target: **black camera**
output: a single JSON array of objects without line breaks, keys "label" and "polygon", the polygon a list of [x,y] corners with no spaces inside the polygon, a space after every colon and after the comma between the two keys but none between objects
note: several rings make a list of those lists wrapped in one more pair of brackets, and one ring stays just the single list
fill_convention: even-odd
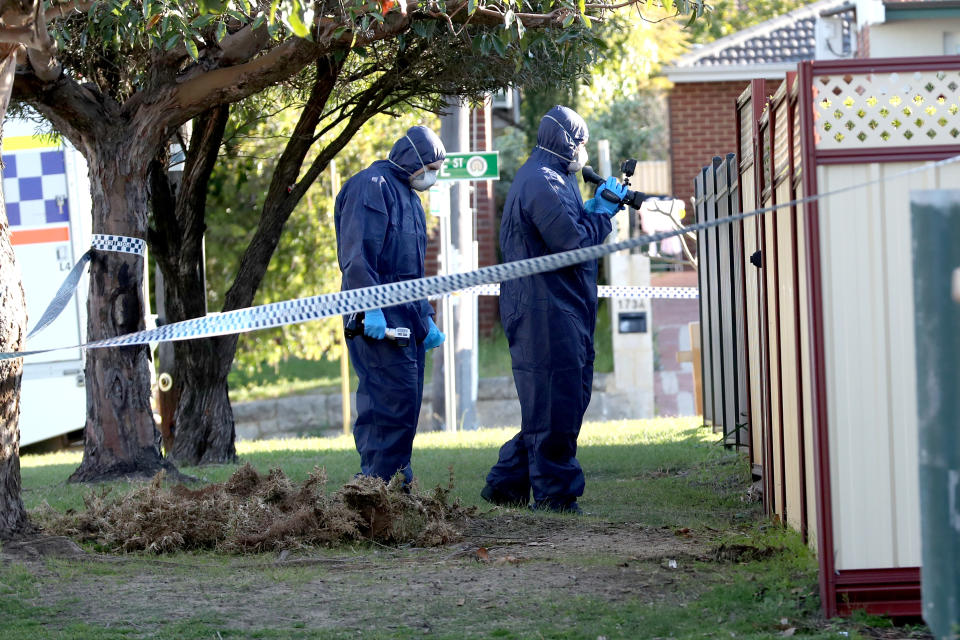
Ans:
[{"label": "black camera", "polygon": [[[600,196],[606,200],[619,204],[624,204],[639,210],[644,200],[650,199],[673,200],[673,196],[661,194],[651,194],[629,190],[627,192],[623,199],[617,199],[616,195],[609,190],[604,190]],[[623,185],[629,187],[629,179],[636,170],[637,159],[629,159],[621,163],[620,168],[621,173],[626,176]],[[604,182],[604,178],[598,174],[589,166],[583,166],[582,173],[584,180],[595,185],[600,185]]]}]

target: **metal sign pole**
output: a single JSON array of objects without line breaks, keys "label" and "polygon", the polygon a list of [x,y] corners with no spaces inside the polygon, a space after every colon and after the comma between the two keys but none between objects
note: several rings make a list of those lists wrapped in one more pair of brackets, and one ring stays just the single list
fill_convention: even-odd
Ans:
[{"label": "metal sign pole", "polygon": [[[453,296],[447,295],[441,298],[442,329],[446,336],[443,346],[444,402],[444,427],[446,431],[456,431],[457,424],[456,415],[456,379],[453,300]],[[442,273],[446,275],[452,273],[453,249],[451,238],[450,219],[450,201],[451,193],[450,189],[446,189],[438,195],[446,201],[446,205],[444,215],[440,215],[440,237],[441,243],[440,266]]]}]

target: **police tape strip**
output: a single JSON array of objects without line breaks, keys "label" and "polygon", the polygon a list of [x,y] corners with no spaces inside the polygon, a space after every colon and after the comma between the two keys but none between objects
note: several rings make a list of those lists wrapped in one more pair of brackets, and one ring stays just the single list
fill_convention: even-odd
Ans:
[{"label": "police tape strip", "polygon": [[86,251],[75,264],[56,293],[53,299],[44,311],[36,325],[30,330],[25,339],[29,339],[51,324],[62,312],[70,301],[80,281],[87,263],[91,260],[93,251],[108,251],[132,254],[143,256],[147,247],[144,240],[125,236],[93,234],[91,238],[91,249]]},{"label": "police tape strip", "polygon": [[778,204],[692,225],[679,229],[651,234],[614,243],[597,245],[544,256],[484,267],[470,272],[435,276],[285,301],[215,314],[161,326],[157,328],[91,342],[42,350],[0,353],[0,360],[17,358],[60,350],[81,348],[90,349],[142,345],[154,342],[178,341],[242,333],[407,303],[482,285],[491,284],[553,270],[596,259],[617,252],[635,248],[684,234],[721,226],[780,209],[803,204],[915,173],[927,171],[960,161],[958,155],[940,161],[932,162],[888,176]]},{"label": "police tape strip", "polygon": [[[672,287],[664,286],[656,287],[599,285],[598,290],[598,298],[636,298],[659,299],[699,299],[699,290],[695,287]],[[489,284],[469,288],[458,293],[487,296],[500,296],[500,284]]]}]

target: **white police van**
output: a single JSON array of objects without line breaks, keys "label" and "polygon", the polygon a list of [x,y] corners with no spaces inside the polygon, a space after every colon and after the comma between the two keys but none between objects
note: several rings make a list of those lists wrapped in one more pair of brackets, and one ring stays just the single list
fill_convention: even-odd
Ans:
[{"label": "white police van", "polygon": [[[3,127],[3,191],[13,247],[22,277],[28,313],[28,328],[32,328],[77,260],[90,247],[91,227],[91,206],[87,165],[82,155],[65,141],[37,135],[37,124],[7,117]],[[67,435],[83,428],[86,414],[84,355],[80,349],[74,348],[24,358],[20,408],[20,444],[24,446]],[[84,276],[71,302],[53,323],[24,345],[26,350],[82,344],[86,335],[88,277]]]}]

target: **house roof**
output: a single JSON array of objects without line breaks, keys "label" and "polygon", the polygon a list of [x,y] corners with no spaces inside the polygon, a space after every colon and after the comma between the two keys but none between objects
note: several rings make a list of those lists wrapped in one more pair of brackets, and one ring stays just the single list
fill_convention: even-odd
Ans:
[{"label": "house roof", "polygon": [[813,59],[816,52],[815,28],[818,17],[825,13],[837,13],[838,9],[849,9],[842,12],[845,49],[852,50],[853,16],[853,3],[848,0],[821,0],[722,38],[694,50],[680,57],[671,65],[665,68],[666,77],[676,82],[735,80],[768,77],[779,75],[796,68],[796,62]]}]

